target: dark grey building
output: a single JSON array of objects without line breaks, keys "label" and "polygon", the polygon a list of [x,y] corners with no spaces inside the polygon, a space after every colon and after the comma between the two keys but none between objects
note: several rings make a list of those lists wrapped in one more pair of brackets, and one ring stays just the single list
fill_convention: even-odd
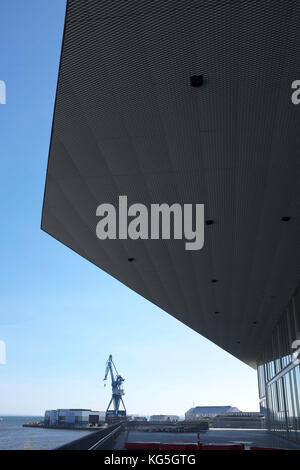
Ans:
[{"label": "dark grey building", "polygon": [[[187,3],[170,0],[133,0],[127,2],[68,0],[43,207],[42,229],[73,250],[173,316],[253,368],[258,368],[261,405],[269,428],[281,435],[300,442],[300,370],[291,355],[300,330],[299,278],[300,273],[300,106],[293,98],[300,75],[300,3],[277,0],[266,2],[229,2],[191,0]],[[106,202],[117,208],[120,195],[126,195],[129,204],[204,204],[204,247],[197,251],[186,251],[183,239],[131,239],[125,236],[114,239],[99,240],[96,235],[98,205]]]}]

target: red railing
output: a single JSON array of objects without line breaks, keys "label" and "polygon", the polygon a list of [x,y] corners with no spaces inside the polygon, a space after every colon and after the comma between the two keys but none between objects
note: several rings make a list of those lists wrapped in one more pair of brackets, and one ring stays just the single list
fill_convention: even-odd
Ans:
[{"label": "red railing", "polygon": [[[245,450],[244,444],[218,444],[184,443],[167,443],[151,442],[153,443],[145,442],[126,442],[124,448],[127,450],[223,450]],[[252,447],[247,447],[247,450],[286,450],[282,449],[265,447],[250,446]]]},{"label": "red railing", "polygon": [[157,443],[137,442],[125,442],[125,450],[244,450],[244,444],[234,445],[206,445],[194,443],[161,443],[155,442]]}]

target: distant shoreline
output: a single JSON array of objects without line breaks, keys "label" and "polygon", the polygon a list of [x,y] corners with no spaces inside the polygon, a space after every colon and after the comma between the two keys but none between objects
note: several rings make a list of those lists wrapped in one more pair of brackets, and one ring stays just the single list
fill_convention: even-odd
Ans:
[{"label": "distant shoreline", "polygon": [[28,414],[4,414],[0,413],[0,417],[43,417],[43,415],[42,415],[34,414],[36,415]]},{"label": "distant shoreline", "polygon": [[98,431],[104,428],[99,427],[82,427],[76,426],[78,427],[66,426],[47,426],[42,423],[26,423],[22,424],[22,427],[34,428],[47,429],[63,430],[78,431]]}]

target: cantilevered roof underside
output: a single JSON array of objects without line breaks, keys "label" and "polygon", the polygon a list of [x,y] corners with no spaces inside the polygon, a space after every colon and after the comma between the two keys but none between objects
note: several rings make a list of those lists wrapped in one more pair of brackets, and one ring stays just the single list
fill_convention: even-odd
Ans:
[{"label": "cantilevered roof underside", "polygon": [[[72,0],[68,2],[42,219],[42,229],[167,312],[243,361],[253,366],[273,326],[283,311],[300,278],[299,242],[300,238],[300,106],[293,105],[291,99],[291,82],[300,78],[300,1],[144,0],[115,1],[105,0]],[[100,241],[96,236],[96,207],[103,201],[117,205],[119,195],[128,195],[128,203],[205,203],[205,219],[215,220],[214,224],[205,226],[204,248],[200,251],[185,251],[183,241],[115,240]],[[199,88],[190,87],[190,75],[204,74],[204,85]],[[292,217],[289,222],[281,222],[284,216]]]}]

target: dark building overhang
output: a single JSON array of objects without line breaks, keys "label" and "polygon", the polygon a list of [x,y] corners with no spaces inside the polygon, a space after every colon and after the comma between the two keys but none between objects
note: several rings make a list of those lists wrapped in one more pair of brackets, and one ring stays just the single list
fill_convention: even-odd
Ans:
[{"label": "dark building overhang", "polygon": [[[68,3],[51,141],[42,219],[42,229],[138,293],[238,358],[254,367],[260,351],[297,285],[300,272],[299,242],[300,174],[300,108],[291,102],[291,82],[300,78],[300,3],[280,1],[261,2],[217,1],[131,0],[127,2],[72,0]],[[199,251],[186,251],[181,240],[99,240],[96,236],[96,206],[105,202],[117,205],[119,195],[127,195],[129,203],[205,203],[205,219],[215,222],[205,226],[204,248]],[[193,86],[192,76],[203,76],[200,86]]]}]

